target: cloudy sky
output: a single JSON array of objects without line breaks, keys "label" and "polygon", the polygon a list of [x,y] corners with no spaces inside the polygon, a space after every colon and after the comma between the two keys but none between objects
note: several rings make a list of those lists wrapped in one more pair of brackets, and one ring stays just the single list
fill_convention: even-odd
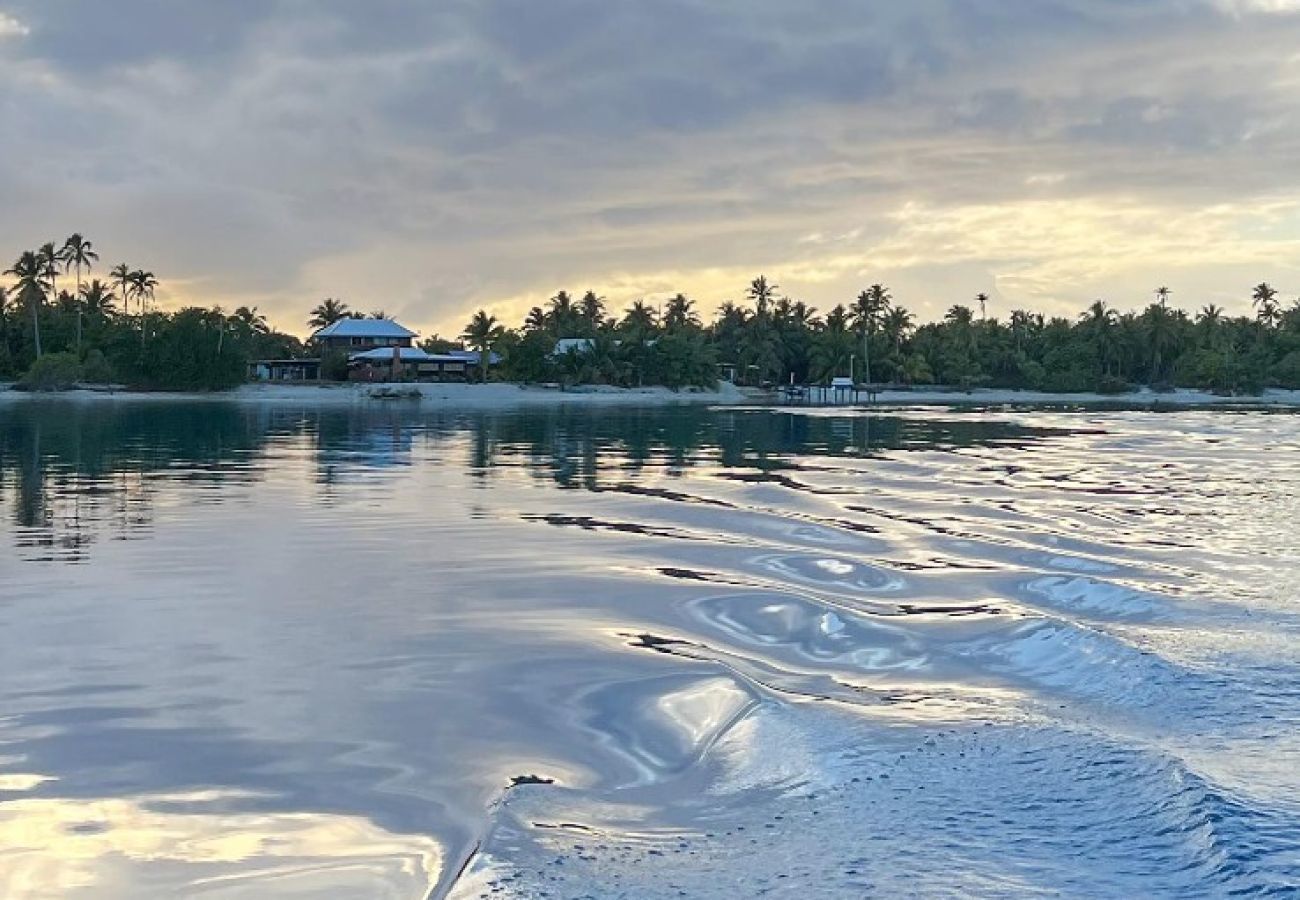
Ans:
[{"label": "cloudy sky", "polygon": [[483,305],[510,321],[558,289],[597,289],[615,304],[683,289],[707,308],[737,296],[758,272],[823,310],[879,280],[925,319],[984,290],[998,314],[1020,305],[1067,313],[1100,296],[1125,309],[1142,303],[1164,282],[1185,307],[1211,301],[1245,312],[1251,284],[1269,279],[1290,299],[1300,292],[1300,0],[289,0],[0,0],[0,257],[79,230],[95,241],[105,260],[152,268],[164,282],[163,303],[258,304],[278,326],[302,333],[307,309],[329,294],[364,310],[381,308],[425,332],[457,333],[469,310]]}]

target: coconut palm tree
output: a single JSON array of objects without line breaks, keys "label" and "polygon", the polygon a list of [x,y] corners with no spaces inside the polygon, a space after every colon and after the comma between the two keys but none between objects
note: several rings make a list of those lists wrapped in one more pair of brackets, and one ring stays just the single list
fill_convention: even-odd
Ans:
[{"label": "coconut palm tree", "polygon": [[495,316],[489,314],[484,310],[479,310],[473,316],[460,336],[470,349],[477,351],[479,355],[478,362],[483,382],[487,380],[493,347],[504,337],[505,330],[498,322]]},{"label": "coconut palm tree", "polygon": [[1252,305],[1256,307],[1258,321],[1267,327],[1274,326],[1280,317],[1280,311],[1276,299],[1278,291],[1266,282],[1255,286],[1252,296]]},{"label": "coconut palm tree", "polygon": [[322,329],[344,318],[348,318],[351,312],[347,304],[333,298],[327,298],[311,310],[311,317],[308,321],[308,325],[316,330]]},{"label": "coconut palm tree", "polygon": [[117,292],[123,303],[123,314],[129,316],[129,304],[133,295],[132,291],[131,270],[127,264],[120,263],[110,270],[109,276]]},{"label": "coconut palm tree", "polygon": [[534,332],[541,332],[547,329],[549,320],[545,311],[539,306],[534,306],[530,310],[524,321],[524,327],[525,331]]},{"label": "coconut palm tree", "polygon": [[1167,306],[1172,292],[1168,287],[1162,285],[1154,291],[1158,304],[1163,307]]},{"label": "coconut palm tree", "polygon": [[37,252],[37,258],[45,271],[51,303],[57,299],[57,276],[63,262],[59,251],[52,242],[48,242],[39,248]]},{"label": "coconut palm tree", "polygon": [[655,310],[643,300],[638,299],[629,306],[620,325],[621,329],[638,341],[643,341],[652,336],[657,330],[658,324]]},{"label": "coconut palm tree", "polygon": [[92,244],[79,233],[74,233],[65,242],[60,252],[65,271],[70,268],[75,270],[77,291],[77,309],[76,350],[80,353],[82,341],[82,270],[90,271],[99,257]]},{"label": "coconut palm tree", "polygon": [[138,269],[130,273],[129,278],[133,295],[137,298],[139,306],[141,343],[142,352],[144,346],[146,334],[146,318],[149,302],[153,300],[158,281],[152,272],[146,270]]},{"label": "coconut palm tree", "polygon": [[93,318],[105,318],[115,310],[115,297],[107,285],[97,279],[92,279],[85,288],[84,297],[85,313]]},{"label": "coconut palm tree", "polygon": [[867,290],[860,293],[856,299],[851,310],[850,318],[854,328],[861,341],[863,360],[862,372],[864,381],[871,382],[870,341],[878,326],[889,309],[892,298],[887,288],[880,284],[874,284]]},{"label": "coconut palm tree", "polygon": [[590,332],[594,334],[602,326],[604,319],[605,307],[604,300],[593,291],[588,290],[583,296],[579,304],[580,315]]},{"label": "coconut palm tree", "polygon": [[236,309],[230,318],[233,324],[246,335],[258,334],[263,335],[270,333],[270,329],[265,315],[259,313],[257,307],[240,306]]},{"label": "coconut palm tree", "polygon": [[700,326],[699,316],[693,311],[694,301],[682,293],[678,293],[668,301],[663,321],[664,326],[668,331],[673,332],[696,328]]},{"label": "coconut palm tree", "polygon": [[576,336],[572,333],[576,330],[576,321],[579,315],[571,297],[565,290],[560,290],[549,302],[548,315],[553,334],[557,337],[562,338]]},{"label": "coconut palm tree", "polygon": [[1106,305],[1105,300],[1096,300],[1080,317],[1080,322],[1086,330],[1098,352],[1103,374],[1110,374],[1112,361],[1117,363],[1117,344],[1115,335],[1116,313]]},{"label": "coconut palm tree", "polygon": [[19,304],[27,306],[31,317],[35,354],[38,359],[42,356],[39,311],[45,300],[46,291],[51,289],[48,267],[37,252],[28,251],[21,254],[16,261],[4,274],[15,277],[15,289]]},{"label": "coconut palm tree", "polygon": [[755,305],[755,314],[761,318],[766,316],[775,297],[778,285],[768,282],[765,276],[761,275],[752,281],[746,295]]}]

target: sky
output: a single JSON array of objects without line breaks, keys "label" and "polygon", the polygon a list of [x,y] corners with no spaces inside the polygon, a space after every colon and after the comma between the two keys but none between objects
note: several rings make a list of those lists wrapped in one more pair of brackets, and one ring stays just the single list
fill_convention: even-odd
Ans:
[{"label": "sky", "polygon": [[1300,294],[1300,0],[374,0],[0,0],[0,258],[79,230],[94,242],[106,268],[121,261],[157,273],[162,304],[257,305],[277,327],[303,335],[309,308],[331,295],[362,311],[381,309],[425,334],[456,335],[472,310],[483,306],[510,324],[558,290],[596,290],[614,307],[684,291],[707,313],[763,273],[786,294],[825,310],[879,281],[923,320],[986,291],[992,316],[1022,307],[1069,315],[1099,297],[1123,310],[1145,304],[1160,284],[1188,309],[1212,302],[1244,314],[1252,285],[1267,279],[1290,301]]}]

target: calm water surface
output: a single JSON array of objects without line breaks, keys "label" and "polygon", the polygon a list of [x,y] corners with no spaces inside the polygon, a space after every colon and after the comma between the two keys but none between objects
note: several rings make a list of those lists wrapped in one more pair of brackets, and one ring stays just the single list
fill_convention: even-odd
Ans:
[{"label": "calm water surface", "polygon": [[1297,896],[1300,874],[1300,415],[1273,413],[917,409],[885,414],[688,409],[460,414],[167,403],[107,405],[35,401],[0,404],[0,894],[4,897],[426,897]]}]

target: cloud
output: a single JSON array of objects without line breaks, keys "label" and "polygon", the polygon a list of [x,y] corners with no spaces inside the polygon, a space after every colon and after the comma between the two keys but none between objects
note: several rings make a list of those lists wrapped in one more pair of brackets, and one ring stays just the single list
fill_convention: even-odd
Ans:
[{"label": "cloud", "polygon": [[30,28],[17,19],[0,10],[0,39],[27,37],[30,33]]},{"label": "cloud", "polygon": [[897,4],[820,0],[794,7],[776,0],[555,0],[450,0],[446,3],[241,0],[215,7],[199,0],[119,0],[115,3],[12,1],[3,21],[25,22],[23,40],[0,43],[2,218],[0,248],[5,254],[76,229],[91,235],[104,254],[154,268],[172,289],[165,301],[259,302],[275,322],[300,329],[304,311],[326,293],[448,333],[479,303],[511,315],[558,288],[597,287],[621,301],[639,292],[687,290],[707,305],[735,296],[759,269],[826,309],[868,280],[891,277],[902,301],[935,308],[955,292],[999,289],[1007,301],[1061,309],[1090,292],[1183,279],[1186,295],[1230,292],[1236,280],[1276,279],[1293,292],[1297,219],[1283,211],[1300,196],[1294,161],[1300,157],[1300,22],[1282,2],[1055,0],[1013,5],[934,0]]}]

